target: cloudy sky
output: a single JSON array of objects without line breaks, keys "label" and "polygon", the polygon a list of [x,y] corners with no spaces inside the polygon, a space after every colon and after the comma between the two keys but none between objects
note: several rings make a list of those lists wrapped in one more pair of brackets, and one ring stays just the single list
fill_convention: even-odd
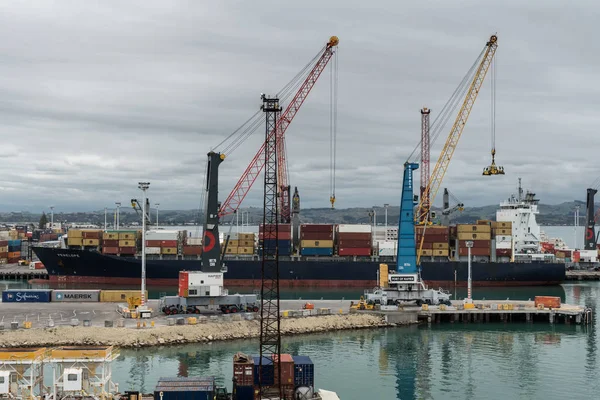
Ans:
[{"label": "cloudy sky", "polygon": [[[42,210],[53,204],[56,211],[100,209],[139,196],[138,181],[151,181],[149,195],[165,209],[198,207],[207,152],[258,110],[261,92],[275,95],[322,47],[331,35],[339,36],[339,66],[337,204],[339,208],[399,203],[403,164],[420,139],[420,107],[430,107],[434,119],[492,34],[498,33],[496,137],[497,163],[505,167],[506,176],[483,177],[480,172],[490,161],[490,100],[489,79],[485,82],[442,184],[467,206],[497,203],[515,191],[518,177],[547,204],[585,198],[585,190],[600,174],[596,151],[600,148],[598,59],[594,40],[600,5],[590,0],[567,4],[563,1],[373,1],[132,1],[5,1],[0,4],[0,122],[1,210]],[[329,206],[329,72],[327,68],[286,133],[291,184],[300,188],[304,208]],[[220,197],[224,200],[265,138],[260,130],[227,158],[221,167]],[[244,205],[263,205],[260,181],[249,193]],[[450,123],[432,148],[432,161],[436,160],[450,127]]]}]

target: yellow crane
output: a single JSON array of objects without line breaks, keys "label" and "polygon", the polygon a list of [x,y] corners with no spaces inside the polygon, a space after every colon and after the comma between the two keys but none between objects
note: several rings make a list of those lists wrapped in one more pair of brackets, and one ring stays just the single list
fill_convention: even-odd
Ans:
[{"label": "yellow crane", "polygon": [[[434,201],[459,140],[489,68],[491,64],[497,48],[497,35],[492,35],[486,45],[485,51],[477,68],[470,85],[462,105],[431,175],[429,182],[423,194],[420,198],[415,217],[415,225],[418,225],[420,220],[425,225],[429,225],[430,208]],[[424,241],[424,235],[421,235],[417,257],[417,265],[420,265],[420,256]]]}]

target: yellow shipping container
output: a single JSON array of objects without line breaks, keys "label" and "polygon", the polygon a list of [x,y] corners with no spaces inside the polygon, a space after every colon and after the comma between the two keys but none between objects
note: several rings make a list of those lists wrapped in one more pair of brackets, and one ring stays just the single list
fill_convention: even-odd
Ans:
[{"label": "yellow shipping container", "polygon": [[161,254],[177,254],[177,247],[164,247],[162,248],[161,249]]},{"label": "yellow shipping container", "polygon": [[67,244],[70,246],[83,246],[83,238],[79,237],[72,237],[69,235],[67,240]]},{"label": "yellow shipping container", "polygon": [[254,247],[254,241],[252,240],[238,240],[238,247]]},{"label": "yellow shipping container", "polygon": [[135,247],[136,245],[135,241],[133,240],[119,240],[119,247]]},{"label": "yellow shipping container", "polygon": [[238,239],[241,240],[247,240],[254,241],[255,239],[255,234],[253,233],[241,233],[239,234],[238,235]]},{"label": "yellow shipping container", "polygon": [[457,225],[457,233],[463,233],[467,232],[472,233],[476,232],[479,233],[491,233],[491,226],[489,225],[472,225],[461,224]]},{"label": "yellow shipping container", "polygon": [[420,251],[420,255],[423,256],[432,256],[433,252],[433,250],[429,249],[423,249]]},{"label": "yellow shipping container", "polygon": [[254,252],[254,247],[238,247],[238,254],[253,254]]},{"label": "yellow shipping container", "polygon": [[[133,297],[136,298],[141,298],[141,290],[100,290],[100,302],[127,302],[129,298]],[[146,290],[145,294],[145,298],[148,299],[148,293]]]},{"label": "yellow shipping container", "polygon": [[493,231],[495,231],[495,236],[511,236],[512,234],[512,229],[510,228],[497,228]]},{"label": "yellow shipping container", "polygon": [[493,221],[489,220],[477,220],[476,223],[478,225],[492,225]]},{"label": "yellow shipping container", "polygon": [[8,253],[8,246],[1,246],[0,249],[0,253]]},{"label": "yellow shipping container", "polygon": [[137,233],[133,232],[119,232],[118,236],[119,240],[135,240]]},{"label": "yellow shipping container", "polygon": [[447,249],[434,249],[433,252],[433,256],[438,256],[447,257],[449,254],[449,250]]},{"label": "yellow shipping container", "polygon": [[78,229],[69,229],[68,232],[68,237],[69,239],[74,238],[81,238],[83,237],[83,233],[82,230]]},{"label": "yellow shipping container", "polygon": [[106,240],[118,240],[119,238],[119,234],[116,232],[104,232],[103,235],[103,239]]},{"label": "yellow shipping container", "polygon": [[439,242],[437,243],[433,243],[433,249],[448,249],[449,247],[449,243],[443,242]]},{"label": "yellow shipping container", "polygon": [[99,246],[100,244],[100,240],[98,239],[83,239],[83,245],[86,246]]},{"label": "yellow shipping container", "polygon": [[475,240],[491,240],[491,233],[489,232],[485,233],[481,233],[479,232],[475,233],[459,232],[457,236],[460,241]]},{"label": "yellow shipping container", "polygon": [[[238,247],[230,247],[228,246],[226,250],[226,254],[238,254]],[[223,251],[223,247],[222,250],[220,251]]]},{"label": "yellow shipping container", "polygon": [[301,248],[309,247],[318,248],[332,248],[333,246],[333,240],[301,240]]},{"label": "yellow shipping container", "polygon": [[496,223],[496,228],[508,229],[512,229],[512,222],[508,221],[508,222],[503,221],[499,221],[497,222]]},{"label": "yellow shipping container", "polygon": [[[232,240],[230,239],[227,245],[229,247],[238,247],[239,245],[239,240],[236,240],[238,239]],[[224,246],[224,241],[223,244]]]}]

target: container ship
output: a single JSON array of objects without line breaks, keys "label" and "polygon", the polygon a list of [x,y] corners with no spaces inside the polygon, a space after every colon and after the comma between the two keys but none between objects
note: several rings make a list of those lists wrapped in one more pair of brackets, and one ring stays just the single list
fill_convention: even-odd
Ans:
[{"label": "container ship", "polygon": [[[415,227],[417,244],[424,235],[421,253],[421,277],[429,286],[466,286],[468,269],[466,241],[472,241],[472,281],[474,286],[516,286],[557,285],[565,279],[565,260],[543,250],[541,244],[541,230],[536,221],[538,201],[530,191],[523,197],[520,189],[518,194],[501,203],[495,221],[481,220],[474,224],[460,224],[452,226],[431,225],[426,227]],[[378,230],[369,225],[329,224],[295,224],[279,224],[277,242],[279,251],[280,283],[283,287],[350,287],[373,288],[377,283],[377,275],[380,264],[386,263],[394,270],[397,251],[397,228]],[[138,284],[141,279],[141,231],[108,231],[89,229],[70,229],[57,247],[36,246],[33,250],[46,268],[52,283]],[[146,232],[146,269],[147,283],[151,285],[177,285],[179,270],[202,270],[203,239],[189,236],[187,231],[167,230],[151,230]],[[261,250],[265,244],[262,225],[257,232],[228,234],[228,239],[221,250],[226,268],[225,285],[260,288],[261,270]],[[221,234],[220,242],[225,242]]]}]

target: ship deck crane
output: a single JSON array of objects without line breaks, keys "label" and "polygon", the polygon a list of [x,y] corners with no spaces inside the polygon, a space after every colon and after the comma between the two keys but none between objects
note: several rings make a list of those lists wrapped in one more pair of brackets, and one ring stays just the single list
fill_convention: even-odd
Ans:
[{"label": "ship deck crane", "polygon": [[[291,218],[290,201],[290,189],[284,137],[288,127],[298,112],[323,71],[336,52],[339,41],[338,37],[332,36],[322,50],[297,74],[295,78],[278,93],[278,98],[281,103],[288,99],[291,94],[297,88],[296,93],[278,119],[275,130],[269,133],[276,138],[277,150],[278,198],[279,205],[278,210],[281,216],[281,221],[289,223]],[[264,142],[228,196],[219,209],[219,218],[236,212],[265,165],[264,157],[266,144]],[[262,121],[259,111],[225,140],[230,139],[235,133],[242,132],[224,152],[235,149],[261,125]],[[337,79],[332,72],[332,106],[331,110],[332,120],[331,140],[332,174],[335,174],[335,123],[337,104]],[[330,201],[333,207],[335,200],[335,182],[332,177],[332,190]],[[338,64],[334,62],[334,67]]]},{"label": "ship deck crane", "polygon": [[[461,202],[449,192],[447,188],[444,188],[443,199],[443,203],[442,218],[441,223],[446,226],[449,225],[450,219],[450,215],[457,211],[464,211],[464,204]],[[450,196],[455,203],[455,205],[451,207],[449,202]]]}]

